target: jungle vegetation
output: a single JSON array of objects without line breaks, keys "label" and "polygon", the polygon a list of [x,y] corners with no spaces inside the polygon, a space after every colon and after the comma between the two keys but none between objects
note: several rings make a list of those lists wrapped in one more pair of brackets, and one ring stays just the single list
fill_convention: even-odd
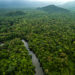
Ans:
[{"label": "jungle vegetation", "polygon": [[[27,41],[28,41],[30,49],[35,53],[39,60],[44,71],[44,74],[47,75],[75,75],[75,14],[73,13],[51,13],[40,10],[33,9],[29,10],[23,9],[17,9],[12,12],[8,9],[7,10],[5,13],[4,10],[1,9],[0,16],[0,75],[34,75],[35,73],[34,68],[35,70],[35,68],[32,63],[31,56],[27,53],[29,52],[25,49],[24,45],[21,40],[24,39]],[[2,44],[4,45],[1,45]]]}]

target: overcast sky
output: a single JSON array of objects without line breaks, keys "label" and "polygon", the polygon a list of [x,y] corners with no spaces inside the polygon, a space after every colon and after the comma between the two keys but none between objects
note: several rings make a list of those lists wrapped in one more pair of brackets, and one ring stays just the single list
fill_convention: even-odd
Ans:
[{"label": "overcast sky", "polygon": [[51,2],[56,3],[54,2],[59,3],[64,3],[72,1],[75,1],[75,0],[0,0],[1,1],[32,1],[37,2],[35,1],[46,2]]},{"label": "overcast sky", "polygon": [[55,2],[53,1],[58,2],[64,2],[73,1],[75,0],[29,0],[32,1],[44,1]]}]

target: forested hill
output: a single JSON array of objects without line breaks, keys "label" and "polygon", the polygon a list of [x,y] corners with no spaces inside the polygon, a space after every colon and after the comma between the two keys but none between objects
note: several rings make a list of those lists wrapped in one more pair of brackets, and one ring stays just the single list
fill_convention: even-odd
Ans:
[{"label": "forested hill", "polygon": [[27,14],[22,11],[13,11],[15,12],[10,12],[6,13],[6,16],[16,16],[20,15],[24,15]]},{"label": "forested hill", "polygon": [[50,5],[45,7],[39,8],[37,9],[42,10],[43,10],[50,13],[56,13],[67,12],[71,12],[68,10],[54,5]]}]

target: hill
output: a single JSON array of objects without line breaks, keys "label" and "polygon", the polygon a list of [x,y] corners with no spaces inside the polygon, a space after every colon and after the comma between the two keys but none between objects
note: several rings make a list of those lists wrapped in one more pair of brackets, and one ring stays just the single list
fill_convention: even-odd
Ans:
[{"label": "hill", "polygon": [[10,12],[5,15],[8,16],[16,16],[20,15],[24,15],[27,14],[22,11],[13,11],[15,12]]},{"label": "hill", "polygon": [[41,7],[43,8],[39,8],[37,9],[41,10],[51,13],[60,13],[63,12],[61,13],[68,12],[70,11],[68,10],[54,5],[48,5],[50,6]]}]

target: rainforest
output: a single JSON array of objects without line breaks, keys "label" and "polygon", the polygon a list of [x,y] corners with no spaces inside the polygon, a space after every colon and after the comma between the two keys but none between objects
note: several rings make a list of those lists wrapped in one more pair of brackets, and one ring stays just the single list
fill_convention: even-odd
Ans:
[{"label": "rainforest", "polygon": [[[50,5],[48,6],[42,7],[34,9],[21,8],[13,9],[8,8],[4,9],[1,9],[0,7],[0,75],[75,75],[75,11],[73,11],[63,8],[54,5]],[[23,41],[21,40],[25,40],[28,44],[27,49],[25,46]],[[38,65],[37,67],[37,62],[42,70],[40,71],[39,70]],[[29,50],[30,50],[32,54],[29,54]],[[38,72],[42,72],[44,73],[36,73]],[[35,55],[37,57],[34,59]],[[36,62],[35,60],[36,58],[37,60]]]}]

